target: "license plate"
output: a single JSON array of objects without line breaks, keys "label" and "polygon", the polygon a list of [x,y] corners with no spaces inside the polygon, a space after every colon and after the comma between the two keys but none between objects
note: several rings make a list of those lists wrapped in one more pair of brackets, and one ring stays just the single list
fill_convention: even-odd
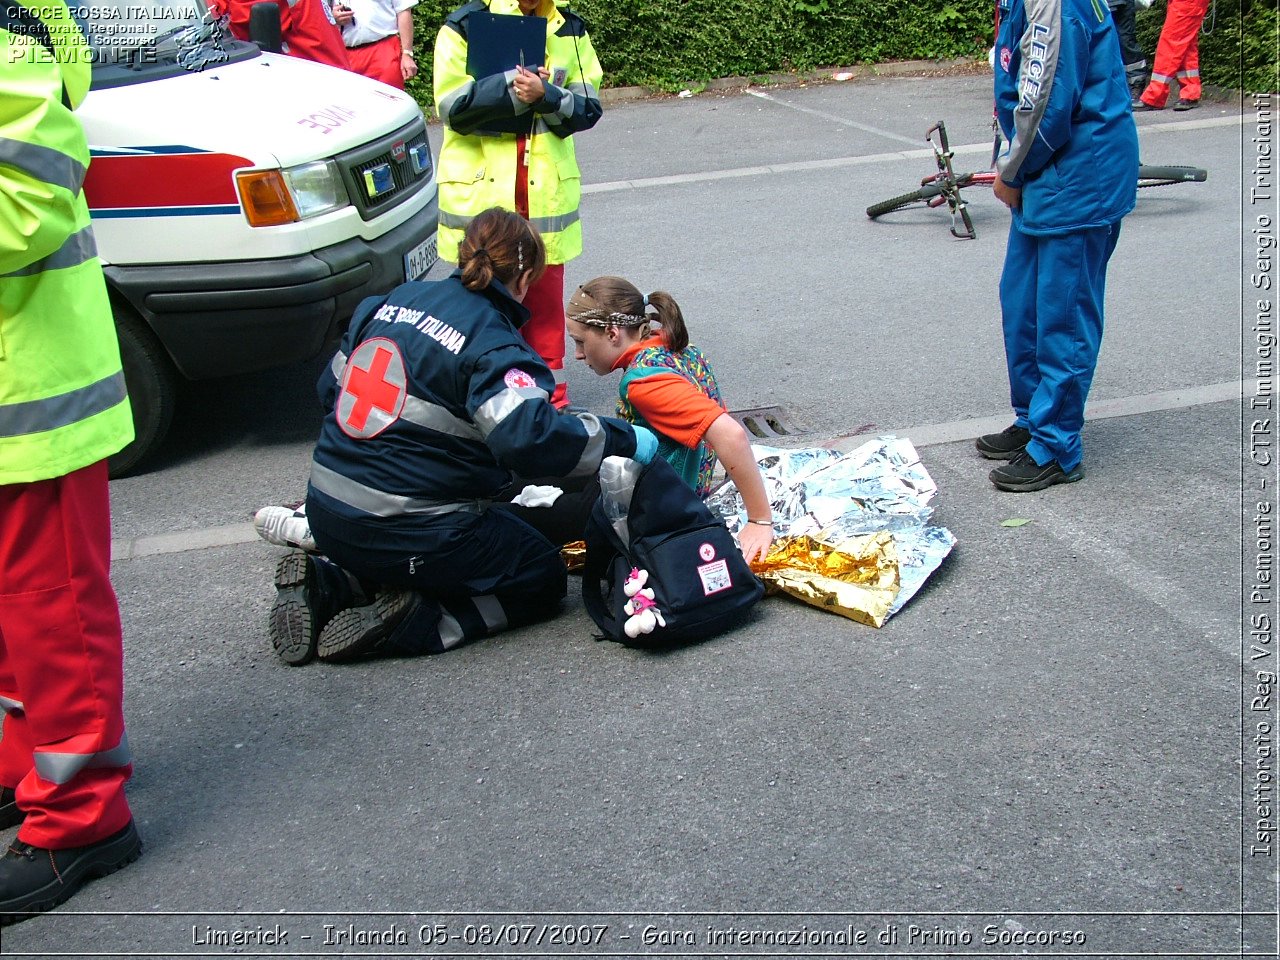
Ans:
[{"label": "license plate", "polygon": [[416,246],[404,255],[405,273],[406,280],[411,281],[416,280],[425,275],[438,258],[436,238],[434,235]]}]

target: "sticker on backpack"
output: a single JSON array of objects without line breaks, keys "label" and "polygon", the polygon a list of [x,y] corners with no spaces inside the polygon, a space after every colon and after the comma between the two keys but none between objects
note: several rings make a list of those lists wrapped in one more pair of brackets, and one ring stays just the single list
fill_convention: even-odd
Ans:
[{"label": "sticker on backpack", "polygon": [[710,595],[731,588],[734,584],[726,561],[722,559],[698,567],[697,571],[702,583],[704,595]]}]

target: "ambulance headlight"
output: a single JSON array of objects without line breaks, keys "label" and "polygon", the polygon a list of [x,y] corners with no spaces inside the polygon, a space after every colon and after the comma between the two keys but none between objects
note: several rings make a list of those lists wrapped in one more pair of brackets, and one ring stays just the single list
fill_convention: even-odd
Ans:
[{"label": "ambulance headlight", "polygon": [[300,220],[314,217],[348,205],[349,200],[335,164],[331,161],[319,161],[288,168],[283,171]]}]

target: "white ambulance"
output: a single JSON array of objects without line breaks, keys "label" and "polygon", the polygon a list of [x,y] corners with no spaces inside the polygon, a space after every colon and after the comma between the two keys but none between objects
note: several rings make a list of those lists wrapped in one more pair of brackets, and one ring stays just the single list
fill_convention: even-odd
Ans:
[{"label": "white ambulance", "polygon": [[173,415],[177,377],[200,379],[243,373],[314,357],[334,344],[359,300],[425,274],[435,260],[436,184],[423,115],[405,92],[343,70],[261,50],[220,31],[200,0],[96,1],[77,10],[87,24],[95,54],[93,86],[80,110],[92,156],[84,187],[115,314],[138,437],[112,461],[113,476],[127,472],[160,443]]}]

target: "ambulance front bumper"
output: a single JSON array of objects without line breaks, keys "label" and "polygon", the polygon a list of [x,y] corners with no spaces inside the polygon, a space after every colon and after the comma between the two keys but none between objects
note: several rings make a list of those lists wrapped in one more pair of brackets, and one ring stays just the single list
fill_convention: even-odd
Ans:
[{"label": "ambulance front bumper", "polygon": [[384,294],[406,280],[406,254],[418,249],[437,232],[438,204],[434,196],[427,207],[374,241],[354,238],[299,256],[269,260],[139,266],[108,265],[103,268],[109,285],[148,322],[181,373],[192,380],[251,372],[313,358],[336,344],[356,305],[365,297]]}]

